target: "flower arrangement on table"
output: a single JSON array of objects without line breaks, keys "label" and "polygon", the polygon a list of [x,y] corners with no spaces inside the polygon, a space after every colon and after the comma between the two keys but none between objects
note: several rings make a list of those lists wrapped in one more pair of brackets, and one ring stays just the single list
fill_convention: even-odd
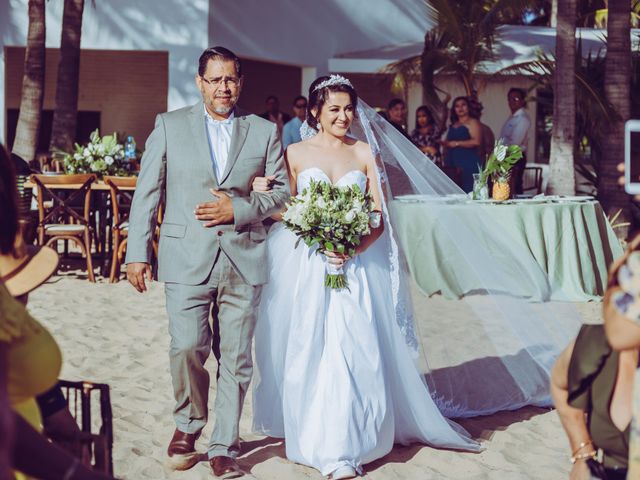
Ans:
[{"label": "flower arrangement on table", "polygon": [[481,184],[486,185],[488,178],[492,177],[493,183],[492,194],[492,198],[496,200],[506,200],[510,198],[511,192],[509,181],[512,168],[523,156],[521,147],[517,145],[505,145],[501,138],[495,142],[493,150],[489,156],[483,171],[481,173]]},{"label": "flower arrangement on table", "polygon": [[[375,211],[375,205],[369,192],[362,192],[358,185],[344,186],[336,186],[327,182],[311,180],[310,185],[297,195],[291,198],[283,215],[283,225],[299,237],[296,247],[301,239],[309,247],[317,245],[316,253],[333,252],[343,255],[353,256],[363,237],[371,233],[371,228],[377,228],[380,224],[380,212]],[[342,269],[326,263],[325,286],[335,289],[348,288],[347,281]]]},{"label": "flower arrangement on table", "polygon": [[118,142],[118,136],[115,132],[111,135],[100,136],[98,128],[90,134],[90,141],[87,145],[83,146],[76,143],[74,153],[64,153],[63,161],[65,172],[69,174],[94,173],[101,177],[105,175],[129,175],[128,169],[129,165],[125,161],[124,146]]}]

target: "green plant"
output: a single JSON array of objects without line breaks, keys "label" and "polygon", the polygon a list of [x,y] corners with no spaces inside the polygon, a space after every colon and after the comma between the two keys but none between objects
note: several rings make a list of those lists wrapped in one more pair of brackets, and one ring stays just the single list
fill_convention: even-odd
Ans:
[{"label": "green plant", "polygon": [[502,178],[506,177],[515,164],[523,157],[523,155],[521,147],[517,145],[505,145],[500,138],[495,143],[493,150],[488,157],[485,167],[481,174],[481,182],[486,183],[490,176],[494,176],[498,178]]},{"label": "green plant", "polygon": [[[605,59],[603,50],[589,51],[587,55],[583,54],[581,41],[577,47],[575,81],[576,79],[576,157],[575,168],[582,182],[577,187],[578,193],[595,194],[598,188],[598,174],[603,153],[601,140],[606,133],[606,126],[618,117],[617,111],[606,101],[604,90]],[[521,74],[531,78],[533,82],[531,89],[547,93],[551,96],[553,92],[553,81],[556,60],[554,55],[540,52],[536,60],[507,67],[499,71],[495,75]],[[632,56],[632,70],[631,86],[632,116],[640,114],[640,52],[634,52]],[[539,101],[549,101],[550,99],[543,99],[539,96]]]},{"label": "green plant", "polygon": [[99,130],[97,129],[90,134],[90,142],[84,146],[77,144],[74,145],[75,151],[71,153],[61,152],[56,152],[62,154],[65,171],[70,174],[83,173],[95,173],[100,176],[107,175],[123,175],[127,174],[127,166],[124,161],[124,146],[118,142],[118,137],[115,132],[111,135],[107,135],[100,137]]}]

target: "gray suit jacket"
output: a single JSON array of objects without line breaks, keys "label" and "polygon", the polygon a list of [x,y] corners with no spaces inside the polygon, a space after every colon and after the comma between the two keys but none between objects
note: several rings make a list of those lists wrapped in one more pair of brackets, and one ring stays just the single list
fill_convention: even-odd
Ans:
[{"label": "gray suit jacket", "polygon": [[[283,207],[290,194],[287,175],[276,125],[255,115],[236,111],[226,169],[221,179],[217,179],[213,169],[205,122],[203,102],[194,105],[157,116],[154,129],[147,140],[130,215],[126,262],[151,262],[152,240],[156,225],[157,212],[161,199],[165,197],[165,212],[160,234],[158,277],[160,281],[196,285],[205,281],[211,270],[220,248],[226,254],[241,276],[252,286],[267,282],[265,231],[262,221]],[[195,205],[216,199],[208,190],[212,188],[223,191],[231,197],[234,213],[234,223],[207,228],[194,215]],[[251,184],[255,176],[275,175],[278,182],[269,193],[252,192]]]}]

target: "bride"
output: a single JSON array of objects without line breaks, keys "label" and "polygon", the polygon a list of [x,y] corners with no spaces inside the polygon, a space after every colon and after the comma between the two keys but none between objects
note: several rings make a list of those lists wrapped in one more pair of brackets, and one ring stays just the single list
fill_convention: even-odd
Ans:
[{"label": "bride", "polygon": [[[273,226],[268,237],[270,281],[263,289],[256,330],[256,376],[254,390],[254,430],[263,434],[286,439],[286,454],[290,460],[313,467],[334,479],[352,478],[363,473],[362,466],[389,453],[394,443],[406,444],[419,442],[438,447],[475,451],[481,449],[463,428],[445,418],[436,405],[414,361],[414,356],[396,319],[398,301],[390,287],[392,266],[389,253],[395,245],[384,220],[361,244],[353,258],[327,254],[319,255],[301,242],[296,246],[296,236],[278,223]],[[310,87],[308,125],[315,136],[287,148],[286,155],[292,194],[300,192],[313,180],[344,186],[355,184],[371,193],[377,208],[387,212],[376,160],[369,145],[347,135],[357,115],[358,97],[349,80],[334,74],[316,79]],[[325,262],[343,267],[350,289],[334,290],[324,287]],[[254,190],[268,191],[268,177],[254,180]]]},{"label": "bride", "polygon": [[[263,287],[256,329],[256,377],[254,381],[254,431],[286,440],[287,458],[313,467],[337,480],[363,474],[362,466],[388,453],[394,443],[408,444],[416,442],[446,448],[479,452],[480,447],[461,427],[445,418],[473,417],[527,406],[551,407],[549,389],[550,371],[557,355],[576,334],[582,319],[573,305],[550,300],[564,297],[535,259],[528,245],[494,224],[476,205],[467,205],[464,193],[433,162],[425,162],[422,152],[357,96],[350,82],[342,76],[319,77],[310,87],[305,141],[290,146],[285,154],[293,195],[305,189],[312,179],[340,185],[356,185],[370,192],[382,213],[383,224],[365,239],[353,258],[318,255],[277,222],[267,236],[270,282]],[[401,245],[409,239],[436,248],[443,240],[457,260],[446,266],[450,281],[473,276],[473,288],[458,299],[414,297],[425,333],[421,335],[414,324],[408,271]],[[400,238],[392,221],[394,212],[430,212],[439,233],[437,238],[424,237],[424,232],[414,229]],[[323,287],[326,262],[344,266],[349,290],[333,290]],[[268,195],[270,178],[256,178],[253,189]],[[477,211],[472,223],[461,211]],[[419,201],[419,209],[404,208]],[[426,271],[440,266],[429,264]]]}]

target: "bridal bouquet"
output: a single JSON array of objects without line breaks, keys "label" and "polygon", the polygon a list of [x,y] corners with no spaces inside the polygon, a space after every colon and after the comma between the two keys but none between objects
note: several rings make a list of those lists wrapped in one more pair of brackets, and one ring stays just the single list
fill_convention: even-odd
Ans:
[{"label": "bridal bouquet", "polygon": [[[332,252],[353,256],[363,236],[370,234],[372,228],[377,228],[380,224],[380,213],[373,210],[375,206],[370,194],[362,191],[357,185],[339,187],[326,182],[319,182],[312,180],[309,186],[296,196],[291,198],[283,215],[283,224],[294,233],[309,247],[318,246],[317,253]],[[325,277],[325,286],[335,289],[348,288],[347,281],[342,269],[327,263],[327,271]]]},{"label": "bridal bouquet", "polygon": [[90,142],[84,146],[75,143],[75,152],[71,153],[66,153],[64,157],[64,167],[66,172],[70,174],[85,173],[95,173],[100,176],[105,175],[127,175],[127,165],[124,161],[124,148],[122,144],[118,143],[117,133],[100,137],[98,128],[90,134]]}]

